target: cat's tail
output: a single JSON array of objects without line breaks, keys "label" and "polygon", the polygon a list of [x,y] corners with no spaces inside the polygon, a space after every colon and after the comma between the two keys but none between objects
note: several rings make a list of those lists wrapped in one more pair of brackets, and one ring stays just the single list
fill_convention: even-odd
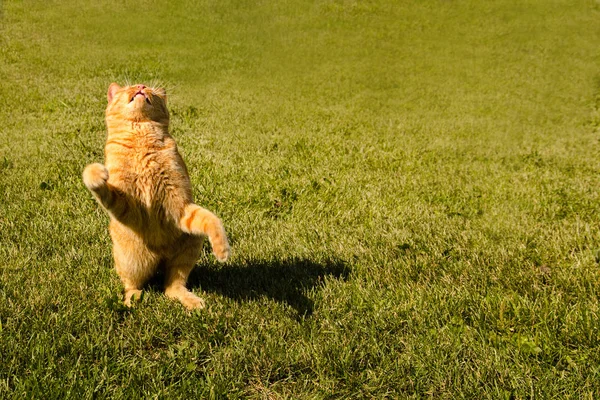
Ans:
[{"label": "cat's tail", "polygon": [[219,261],[223,262],[227,260],[230,254],[230,248],[225,230],[220,219],[209,211],[195,204],[191,203],[184,208],[184,214],[179,221],[182,231],[195,235],[207,236],[211,244],[214,254]]}]

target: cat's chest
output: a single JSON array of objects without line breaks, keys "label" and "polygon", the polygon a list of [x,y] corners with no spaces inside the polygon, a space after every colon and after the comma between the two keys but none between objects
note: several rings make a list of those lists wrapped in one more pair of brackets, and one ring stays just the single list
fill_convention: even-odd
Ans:
[{"label": "cat's chest", "polygon": [[120,160],[117,177],[115,185],[147,206],[151,206],[164,201],[166,198],[184,194],[188,185],[188,179],[175,154],[168,151],[141,151]]}]

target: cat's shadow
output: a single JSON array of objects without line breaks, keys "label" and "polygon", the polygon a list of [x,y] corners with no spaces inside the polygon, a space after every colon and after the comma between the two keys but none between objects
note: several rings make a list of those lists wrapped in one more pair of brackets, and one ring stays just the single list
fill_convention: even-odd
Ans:
[{"label": "cat's shadow", "polygon": [[318,262],[307,259],[268,260],[246,261],[241,264],[203,265],[197,265],[190,275],[187,286],[191,289],[200,289],[205,292],[216,293],[238,301],[246,301],[266,297],[278,302],[291,306],[297,313],[298,317],[308,316],[312,314],[314,307],[313,301],[306,295],[308,291],[323,284],[326,277],[346,280],[350,273],[350,269],[344,262],[337,260],[330,260],[323,262]]}]

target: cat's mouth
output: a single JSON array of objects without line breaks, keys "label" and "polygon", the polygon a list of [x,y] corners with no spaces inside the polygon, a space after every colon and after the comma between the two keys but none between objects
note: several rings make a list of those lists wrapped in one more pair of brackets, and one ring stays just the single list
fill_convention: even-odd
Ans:
[{"label": "cat's mouth", "polygon": [[137,92],[131,97],[130,102],[130,103],[134,101],[136,97],[141,95],[142,96],[144,97],[146,102],[151,105],[151,103],[148,96],[141,90],[140,90]]}]

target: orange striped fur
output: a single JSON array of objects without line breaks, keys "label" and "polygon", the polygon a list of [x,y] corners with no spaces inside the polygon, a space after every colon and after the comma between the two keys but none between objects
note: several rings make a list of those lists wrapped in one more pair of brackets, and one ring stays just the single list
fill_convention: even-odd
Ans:
[{"label": "orange striped fur", "polygon": [[108,135],[105,147],[105,164],[94,163],[87,166],[83,173],[84,183],[110,217],[109,231],[113,242],[113,253],[116,270],[124,285],[124,303],[130,307],[133,297],[140,297],[143,286],[157,271],[160,266],[165,268],[165,292],[168,297],[176,299],[189,309],[204,308],[204,301],[186,288],[187,279],[199,255],[203,238],[208,237],[218,261],[226,261],[231,251],[221,220],[209,211],[193,203],[191,185],[186,167],[178,151],[175,141],[168,133],[169,117],[164,89],[136,85],[123,87],[114,83],[109,86],[106,119]]}]

